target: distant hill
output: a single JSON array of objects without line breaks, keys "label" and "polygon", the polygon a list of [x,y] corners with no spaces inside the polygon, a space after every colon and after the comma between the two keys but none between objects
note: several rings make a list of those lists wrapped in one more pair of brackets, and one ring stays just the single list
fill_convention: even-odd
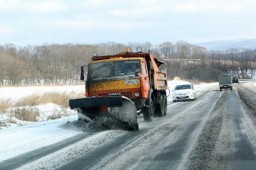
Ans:
[{"label": "distant hill", "polygon": [[219,41],[215,41],[199,43],[197,45],[204,47],[211,51],[211,50],[216,51],[224,51],[230,49],[239,49],[244,48],[254,50],[256,50],[256,39],[248,39],[246,40],[237,40]]}]

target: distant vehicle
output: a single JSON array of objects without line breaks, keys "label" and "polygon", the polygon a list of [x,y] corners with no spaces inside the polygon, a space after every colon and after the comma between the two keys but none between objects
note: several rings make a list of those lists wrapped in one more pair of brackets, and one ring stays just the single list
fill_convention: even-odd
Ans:
[{"label": "distant vehicle", "polygon": [[190,83],[183,83],[185,84],[180,84],[175,86],[173,93],[173,102],[179,101],[192,100],[196,100],[196,93],[194,89],[194,86]]},{"label": "distant vehicle", "polygon": [[238,77],[233,77],[232,79],[232,83],[239,83],[239,81]]},{"label": "distant vehicle", "polygon": [[219,87],[220,91],[223,89],[228,89],[232,90],[232,79],[230,75],[222,75],[220,76],[219,77]]}]

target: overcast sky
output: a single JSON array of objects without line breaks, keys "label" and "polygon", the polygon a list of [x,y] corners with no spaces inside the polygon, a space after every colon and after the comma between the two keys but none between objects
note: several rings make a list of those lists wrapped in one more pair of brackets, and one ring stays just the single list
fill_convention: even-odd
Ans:
[{"label": "overcast sky", "polygon": [[0,0],[0,46],[8,43],[12,43],[16,45],[36,45],[56,43],[64,44],[69,43],[81,43],[92,44],[111,41],[119,43],[140,42],[149,42],[156,45],[167,41],[174,42],[182,40],[192,43],[220,40],[247,39],[256,39],[256,4],[254,0]]}]

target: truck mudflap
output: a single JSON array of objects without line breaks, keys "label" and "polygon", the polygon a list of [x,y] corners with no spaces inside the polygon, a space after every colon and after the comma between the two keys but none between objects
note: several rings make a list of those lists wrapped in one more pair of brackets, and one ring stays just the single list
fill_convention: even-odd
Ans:
[{"label": "truck mudflap", "polygon": [[[109,96],[105,97],[91,97],[87,98],[73,99],[69,100],[69,105],[71,109],[77,109],[78,111],[78,117],[81,118],[86,119],[84,120],[89,121],[99,116],[107,116],[119,121],[120,122],[128,129],[131,130],[138,130],[137,115],[137,110],[135,104],[128,98],[124,96]],[[107,112],[102,113],[98,113],[99,109],[96,109],[100,107],[107,107]]]}]

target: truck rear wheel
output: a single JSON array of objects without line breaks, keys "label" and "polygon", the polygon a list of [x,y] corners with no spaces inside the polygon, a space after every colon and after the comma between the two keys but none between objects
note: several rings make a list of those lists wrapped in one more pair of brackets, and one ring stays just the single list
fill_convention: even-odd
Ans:
[{"label": "truck rear wheel", "polygon": [[166,94],[163,94],[163,104],[164,116],[166,116],[167,112],[167,99]]},{"label": "truck rear wheel", "polygon": [[160,117],[167,115],[166,114],[166,95],[164,94],[160,94],[160,100],[156,107],[156,115]]},{"label": "truck rear wheel", "polygon": [[148,102],[148,106],[142,108],[144,109],[142,109],[143,113],[144,121],[148,122],[151,121],[152,121],[152,117],[154,113],[154,104],[152,99],[150,98],[149,97],[147,104]]}]

